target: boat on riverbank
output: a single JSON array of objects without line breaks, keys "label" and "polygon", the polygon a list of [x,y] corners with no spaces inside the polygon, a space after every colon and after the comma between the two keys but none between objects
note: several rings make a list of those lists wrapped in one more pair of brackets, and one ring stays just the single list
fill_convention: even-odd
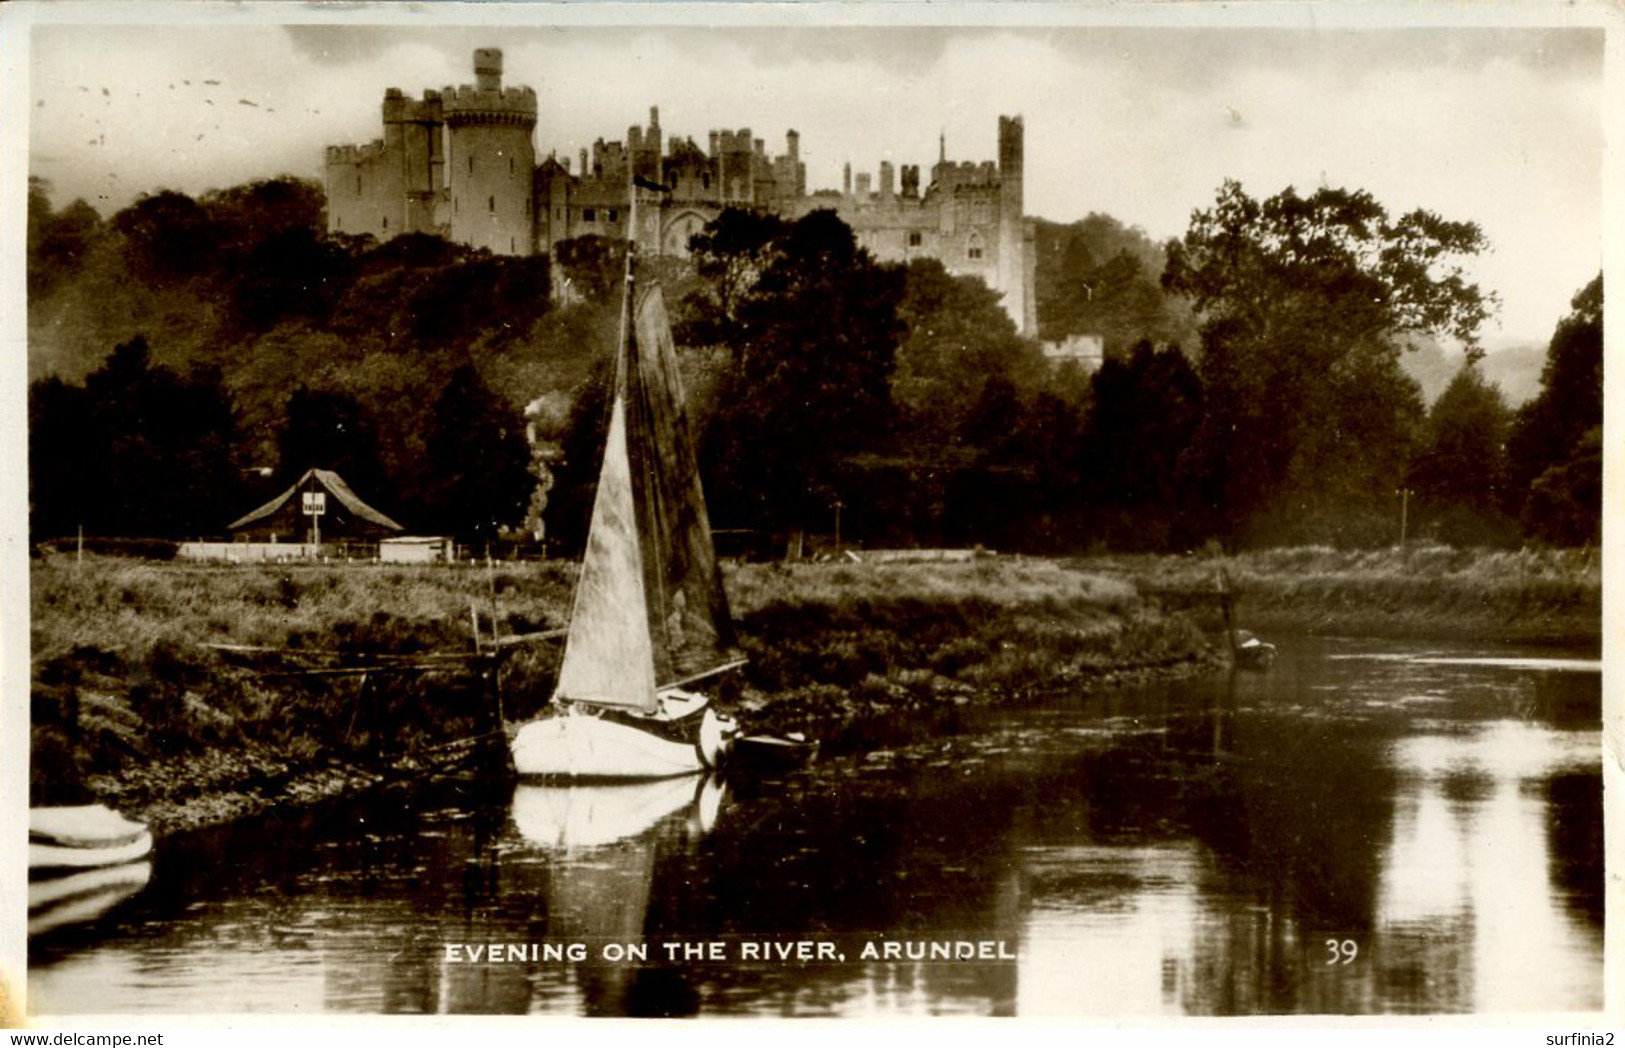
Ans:
[{"label": "boat on riverbank", "polygon": [[635,293],[633,245],[629,243],[614,391],[598,486],[556,689],[550,706],[537,718],[519,727],[510,744],[515,771],[527,777],[616,780],[652,779],[697,773],[719,765],[737,730],[732,720],[716,713],[707,695],[686,689],[743,665],[718,567],[681,387],[674,344],[662,294],[657,286],[638,299]]},{"label": "boat on riverbank", "polygon": [[119,865],[141,860],[150,853],[153,843],[150,832],[144,823],[129,819],[101,804],[31,808],[29,815],[29,870],[31,879],[59,872]]}]

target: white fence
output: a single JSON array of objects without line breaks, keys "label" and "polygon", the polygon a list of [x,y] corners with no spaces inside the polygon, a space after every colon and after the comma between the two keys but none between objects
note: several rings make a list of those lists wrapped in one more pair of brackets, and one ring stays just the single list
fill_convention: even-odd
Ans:
[{"label": "white fence", "polygon": [[182,542],[176,552],[177,559],[220,563],[337,562],[432,563],[452,562],[456,559],[457,548],[449,537],[400,537],[376,543],[337,541],[320,544],[272,542]]}]

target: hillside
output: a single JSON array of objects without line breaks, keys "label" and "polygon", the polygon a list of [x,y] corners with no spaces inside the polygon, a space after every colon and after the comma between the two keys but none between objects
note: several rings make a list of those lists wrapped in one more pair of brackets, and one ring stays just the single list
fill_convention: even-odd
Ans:
[{"label": "hillside", "polygon": [[[1485,339],[1485,355],[1480,364],[1480,370],[1486,380],[1501,390],[1508,407],[1516,409],[1534,398],[1540,392],[1540,378],[1546,359],[1546,348],[1543,344],[1524,340]],[[1414,349],[1401,358],[1401,364],[1407,374],[1420,384],[1425,402],[1432,405],[1461,367],[1461,353],[1446,349],[1431,339],[1413,338]]]}]

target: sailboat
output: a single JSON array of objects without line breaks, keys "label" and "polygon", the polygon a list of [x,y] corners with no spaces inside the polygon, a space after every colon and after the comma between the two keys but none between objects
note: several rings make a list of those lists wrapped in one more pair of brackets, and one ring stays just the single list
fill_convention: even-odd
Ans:
[{"label": "sailboat", "polygon": [[650,779],[697,773],[720,765],[737,729],[691,686],[743,665],[718,567],[686,414],[668,315],[658,286],[638,298],[633,285],[633,245],[629,244],[614,392],[598,487],[555,694],[541,716],[520,726],[510,742],[514,768],[521,776],[605,780]]}]

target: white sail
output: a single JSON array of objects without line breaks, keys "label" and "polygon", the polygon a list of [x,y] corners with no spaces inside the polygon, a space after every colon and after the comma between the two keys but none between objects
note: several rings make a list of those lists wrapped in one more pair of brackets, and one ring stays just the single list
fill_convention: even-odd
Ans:
[{"label": "white sail", "polygon": [[622,395],[615,396],[600,479],[556,693],[557,698],[653,712],[657,704],[643,561],[627,446],[626,413]]}]

